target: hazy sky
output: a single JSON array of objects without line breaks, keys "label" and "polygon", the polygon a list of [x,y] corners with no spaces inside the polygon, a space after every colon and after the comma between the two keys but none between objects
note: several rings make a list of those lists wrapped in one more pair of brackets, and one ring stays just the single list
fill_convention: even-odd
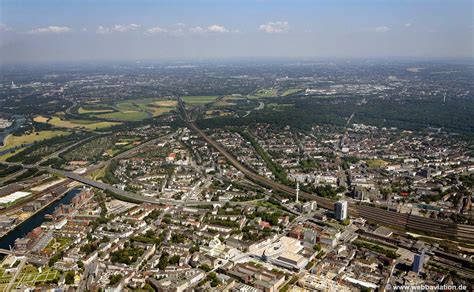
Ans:
[{"label": "hazy sky", "polygon": [[114,60],[149,60],[191,58],[267,57],[473,57],[474,13],[473,0],[301,0],[81,0],[0,0],[0,59],[1,63],[39,61]]}]

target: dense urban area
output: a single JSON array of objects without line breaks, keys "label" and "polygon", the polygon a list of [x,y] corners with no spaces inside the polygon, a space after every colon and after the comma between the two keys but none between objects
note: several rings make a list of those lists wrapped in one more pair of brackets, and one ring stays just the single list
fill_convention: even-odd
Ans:
[{"label": "dense urban area", "polygon": [[0,291],[23,291],[36,288],[81,291],[392,291],[391,287],[411,287],[418,292],[430,285],[438,290],[468,291],[474,288],[474,216],[471,203],[474,189],[474,79],[472,62],[442,61],[390,61],[382,60],[300,61],[221,62],[30,65],[4,66],[0,81]]}]

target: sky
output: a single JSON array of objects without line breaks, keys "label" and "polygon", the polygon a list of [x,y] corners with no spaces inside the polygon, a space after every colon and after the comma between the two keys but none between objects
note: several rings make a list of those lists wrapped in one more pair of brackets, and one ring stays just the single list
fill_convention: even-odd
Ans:
[{"label": "sky", "polygon": [[43,0],[0,0],[0,64],[12,63],[111,60],[161,60],[241,58],[251,57],[280,58],[320,57],[325,58],[473,58],[474,46],[474,0],[254,0]]}]

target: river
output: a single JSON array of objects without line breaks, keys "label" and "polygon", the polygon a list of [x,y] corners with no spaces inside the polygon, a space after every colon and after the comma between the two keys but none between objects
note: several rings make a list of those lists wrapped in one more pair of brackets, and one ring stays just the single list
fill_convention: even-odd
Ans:
[{"label": "river", "polygon": [[53,213],[56,208],[61,204],[69,204],[75,195],[77,195],[81,190],[80,188],[76,188],[69,191],[65,196],[58,200],[54,202],[34,215],[29,218],[19,226],[0,239],[0,248],[9,249],[9,245],[13,247],[16,239],[24,237],[29,232],[43,223],[45,218],[45,215]]},{"label": "river", "polygon": [[[14,116],[15,119],[12,125],[9,127],[0,131],[0,142],[1,140],[4,144],[6,141],[6,137],[11,133],[17,129],[21,126],[26,122],[26,118],[22,116]],[[5,154],[14,150],[15,149],[7,149],[2,151],[1,150],[0,155],[1,155]]]}]

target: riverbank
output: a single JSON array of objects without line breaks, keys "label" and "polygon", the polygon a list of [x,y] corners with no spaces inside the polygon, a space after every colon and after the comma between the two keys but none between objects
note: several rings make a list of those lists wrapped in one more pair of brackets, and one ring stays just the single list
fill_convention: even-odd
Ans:
[{"label": "riverbank", "polygon": [[45,216],[48,214],[52,214],[56,208],[61,204],[68,204],[79,192],[80,194],[81,189],[76,187],[71,187],[63,193],[52,200],[47,204],[40,209],[31,214],[31,216],[19,223],[0,238],[0,248],[9,249],[11,245],[13,248],[14,243],[17,238],[21,238],[25,236],[31,231],[37,227],[41,226],[45,220]]},{"label": "riverbank", "polygon": [[5,144],[6,139],[8,135],[17,129],[26,122],[26,119],[22,116],[13,116],[14,120],[13,124],[11,126],[0,131],[0,143],[0,147]]}]

